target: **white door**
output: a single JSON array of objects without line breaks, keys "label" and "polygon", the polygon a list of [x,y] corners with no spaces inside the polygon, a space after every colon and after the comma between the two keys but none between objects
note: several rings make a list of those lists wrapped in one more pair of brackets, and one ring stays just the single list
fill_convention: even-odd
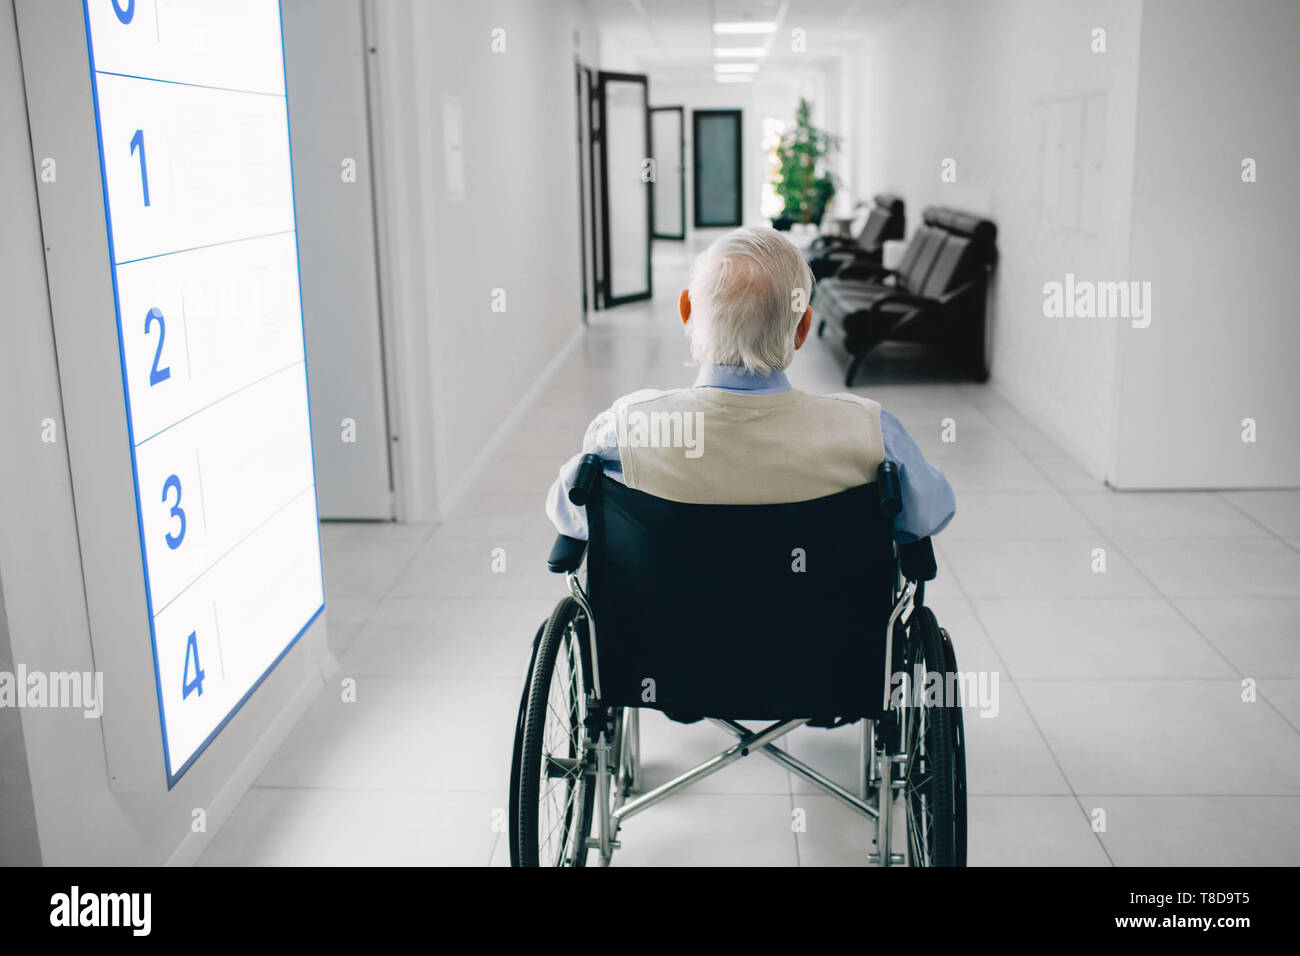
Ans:
[{"label": "white door", "polygon": [[366,96],[365,47],[361,0],[283,0],[282,11],[294,183],[318,507],[321,519],[391,519],[393,512],[385,372],[376,263],[375,226]]}]

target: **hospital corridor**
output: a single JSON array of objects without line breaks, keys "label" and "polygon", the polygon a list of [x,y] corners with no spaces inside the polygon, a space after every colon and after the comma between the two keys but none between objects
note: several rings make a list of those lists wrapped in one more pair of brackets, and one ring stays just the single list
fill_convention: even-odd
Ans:
[{"label": "hospital corridor", "polygon": [[[398,938],[387,909],[424,893],[420,869],[458,870],[437,892],[448,913],[489,898],[519,907],[482,931],[520,931],[578,884],[516,882],[512,868],[674,869],[689,887],[662,926],[687,928],[726,900],[702,882],[719,869],[780,869],[776,891],[802,898],[828,882],[801,868],[836,868],[835,893],[883,902],[892,933],[997,929],[1001,939],[1099,938],[1164,929],[1236,937],[1286,916],[1285,870],[1300,865],[1300,333],[1291,278],[1300,247],[1299,4],[1271,0],[0,0],[0,866],[25,873],[0,906],[14,932],[187,939],[197,918],[266,926],[291,943]],[[301,916],[337,896],[337,916]],[[976,870],[947,877],[878,870]]]},{"label": "hospital corridor", "polygon": [[[1300,848],[1296,797],[1284,795],[1300,781],[1300,724],[1295,629],[1300,607],[1300,492],[1154,493],[1126,498],[1093,479],[1045,433],[985,386],[945,381],[923,366],[905,373],[885,369],[870,394],[905,420],[925,452],[963,491],[957,516],[938,542],[939,570],[930,601],[960,644],[962,668],[1001,675],[997,688],[967,706],[971,866],[1292,865]],[[358,690],[354,705],[335,693],[320,695],[206,852],[199,865],[507,865],[506,835],[468,821],[490,821],[506,807],[505,783],[525,642],[556,601],[556,582],[541,560],[555,535],[538,502],[558,467],[556,450],[574,446],[594,411],[641,387],[681,387],[693,381],[680,329],[663,321],[708,235],[687,246],[656,244],[655,267],[666,294],[593,317],[586,334],[493,455],[480,487],[439,525],[327,524],[322,530],[331,649]],[[615,865],[861,866],[869,829],[852,812],[771,762],[746,761],[629,822]],[[645,781],[657,785],[728,742],[716,728],[646,715],[641,724]],[[796,730],[790,752],[822,766],[847,787],[857,778],[858,734],[853,728]],[[832,354],[815,346],[799,352],[790,377],[801,390],[837,391],[842,377]],[[1237,708],[1235,688],[1245,674],[1258,676],[1268,708]],[[1092,832],[1090,811],[1101,805],[1124,822],[1103,834]],[[1089,570],[1096,545],[1109,555],[1105,576]],[[1204,703],[1218,686],[1235,691],[1212,711]],[[959,441],[942,442],[943,420],[956,420]],[[791,812],[806,811],[807,831],[791,831]],[[505,551],[505,572],[492,568],[495,548]]]}]

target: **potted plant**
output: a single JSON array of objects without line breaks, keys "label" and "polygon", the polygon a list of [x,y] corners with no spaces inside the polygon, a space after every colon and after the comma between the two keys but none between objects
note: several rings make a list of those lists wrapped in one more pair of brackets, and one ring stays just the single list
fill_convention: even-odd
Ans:
[{"label": "potted plant", "polygon": [[835,194],[836,188],[835,178],[826,167],[826,159],[840,148],[841,138],[816,127],[810,121],[810,107],[807,100],[801,98],[797,109],[794,128],[782,136],[776,150],[780,170],[772,186],[783,202],[782,214],[772,219],[773,228],[787,230],[796,222],[820,224]]}]

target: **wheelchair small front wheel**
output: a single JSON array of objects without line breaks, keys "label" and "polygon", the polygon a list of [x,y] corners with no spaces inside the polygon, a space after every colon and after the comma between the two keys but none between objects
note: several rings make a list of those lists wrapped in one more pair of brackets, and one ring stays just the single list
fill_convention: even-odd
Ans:
[{"label": "wheelchair small front wheel", "polygon": [[965,866],[966,856],[966,796],[961,707],[957,698],[955,661],[932,611],[925,607],[917,608],[910,625],[904,664],[913,688],[903,716],[907,751],[902,770],[904,805],[906,813],[909,863],[915,866]]},{"label": "wheelchair small front wheel", "polygon": [[594,755],[588,746],[585,723],[588,703],[583,657],[588,630],[584,612],[573,598],[566,598],[555,608],[537,642],[518,748],[519,776],[511,823],[516,833],[519,866],[585,866],[595,798]]}]

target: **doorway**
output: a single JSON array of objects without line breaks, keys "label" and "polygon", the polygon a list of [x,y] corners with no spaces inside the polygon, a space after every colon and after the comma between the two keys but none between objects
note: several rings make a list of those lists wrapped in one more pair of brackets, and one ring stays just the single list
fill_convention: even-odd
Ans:
[{"label": "doorway", "polygon": [[741,109],[693,111],[694,221],[695,228],[740,226],[742,219],[742,202]]},{"label": "doorway", "polygon": [[657,239],[685,240],[686,205],[684,171],[685,156],[684,109],[681,105],[651,108],[651,138],[655,172],[655,177],[651,187],[653,196],[653,237]]},{"label": "doorway", "polygon": [[598,73],[597,112],[592,141],[598,145],[601,259],[599,304],[604,307],[651,298],[652,193],[647,160],[651,155],[648,83],[646,75],[602,72]]}]

